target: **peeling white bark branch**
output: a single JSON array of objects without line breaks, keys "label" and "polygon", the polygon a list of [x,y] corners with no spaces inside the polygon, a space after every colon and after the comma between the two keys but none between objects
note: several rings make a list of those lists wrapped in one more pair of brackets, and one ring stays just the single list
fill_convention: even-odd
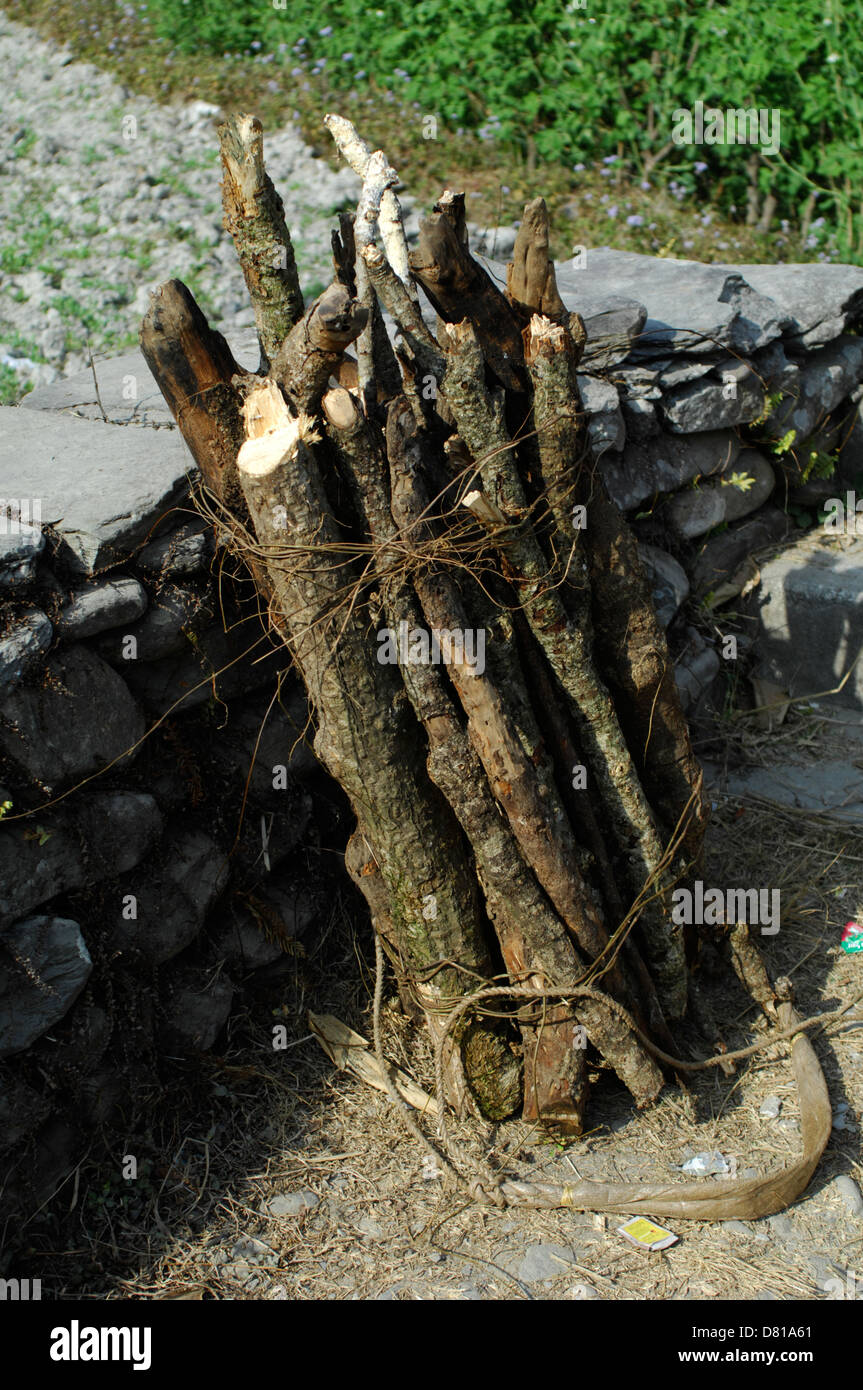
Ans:
[{"label": "peeling white bark branch", "polygon": [[[405,286],[412,299],[417,299],[417,292],[410,273],[407,242],[405,236],[401,208],[392,187],[388,186],[383,189],[379,207],[378,222],[381,237],[387,257],[393,269]],[[374,157],[370,146],[359,135],[351,122],[337,115],[329,114],[324,117],[324,123],[329,130],[342,156],[351,168],[365,181],[369,162]]]}]

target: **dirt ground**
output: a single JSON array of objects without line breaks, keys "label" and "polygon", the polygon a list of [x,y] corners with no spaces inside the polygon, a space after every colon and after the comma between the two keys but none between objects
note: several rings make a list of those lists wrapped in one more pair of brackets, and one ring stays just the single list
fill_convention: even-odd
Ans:
[{"label": "dirt ground", "polygon": [[[810,1299],[863,1297],[863,1219],[860,1117],[863,1106],[863,1008],[859,1003],[837,1023],[811,1033],[830,1091],[836,1127],[805,1197],[782,1215],[751,1223],[666,1220],[680,1239],[668,1250],[645,1254],[617,1233],[622,1217],[480,1206],[444,1183],[435,1163],[405,1127],[389,1098],[334,1067],[306,1027],[306,1010],[336,1014],[370,1039],[373,973],[368,926],[348,889],[336,891],[330,920],[315,951],[286,958],[281,976],[250,997],[222,1057],[180,1068],[160,1108],[161,1120],[128,1137],[124,1152],[139,1155],[137,1182],[119,1176],[120,1158],[83,1164],[53,1205],[31,1223],[28,1264],[57,1297],[255,1300],[580,1299]],[[555,1141],[521,1121],[494,1126],[469,1120],[448,1128],[463,1157],[477,1156],[509,1175],[564,1181],[574,1177],[637,1182],[687,1180],[676,1169],[695,1152],[718,1150],[740,1174],[779,1168],[800,1151],[800,1127],[787,1043],[757,1053],[728,1077],[719,1068],[694,1074],[688,1092],[669,1084],[655,1107],[638,1114],[613,1074],[606,1071],[593,1089],[588,1132],[572,1142]],[[837,1008],[863,990],[863,955],[847,955],[839,946],[842,927],[862,906],[863,824],[840,825],[808,812],[714,793],[704,883],[781,889],[781,930],[760,940],[771,974],[791,976],[801,1016]],[[792,755],[815,764],[837,748],[837,730],[812,711],[792,711],[778,732],[725,731],[723,764],[751,766]],[[705,958],[699,977],[729,1049],[749,1045],[766,1027],[732,975]],[[424,1036],[407,1022],[394,995],[383,1008],[386,1056],[433,1092],[433,1061]],[[682,1056],[702,1056],[712,1049],[688,1026],[676,1032]],[[288,1047],[272,1050],[273,1023],[285,1023]],[[720,1189],[722,1178],[704,1177],[704,1184]]]}]

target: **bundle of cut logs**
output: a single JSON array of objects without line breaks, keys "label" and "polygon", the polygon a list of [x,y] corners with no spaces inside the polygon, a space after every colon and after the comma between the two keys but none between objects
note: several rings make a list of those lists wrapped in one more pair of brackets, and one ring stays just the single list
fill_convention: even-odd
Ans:
[{"label": "bundle of cut logs", "polygon": [[[261,357],[257,372],[243,370],[181,282],[170,280],[155,293],[140,336],[144,353],[197,463],[211,504],[217,506],[306,685],[314,717],[316,754],[349,796],[357,823],[345,855],[409,1009],[427,1023],[440,1060],[447,1103],[460,1113],[470,1104],[492,1120],[522,1113],[569,1134],[582,1131],[590,1059],[600,1053],[642,1108],[656,1098],[666,1080],[659,1059],[674,1050],[670,1027],[698,1002],[688,967],[697,948],[671,920],[670,893],[698,864],[705,824],[701,775],[683,718],[665,640],[627,521],[609,498],[592,458],[576,378],[585,329],[557,292],[544,200],[526,206],[504,287],[469,252],[463,194],[446,190],[422,226],[418,250],[407,252],[393,170],[342,117],[326,117],[339,151],[364,181],[358,208],[332,234],[334,281],[306,308],[281,201],[265,170],[261,124],[245,114],[220,127],[225,225],[233,237],[255,314]],[[763,970],[737,926],[725,938],[739,974],[764,992]]]}]

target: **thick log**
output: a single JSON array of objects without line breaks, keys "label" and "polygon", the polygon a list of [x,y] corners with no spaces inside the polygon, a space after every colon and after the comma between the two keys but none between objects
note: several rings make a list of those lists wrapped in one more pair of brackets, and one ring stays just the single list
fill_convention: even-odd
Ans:
[{"label": "thick log", "polygon": [[[558,553],[570,579],[566,592],[575,621],[585,624],[584,598],[590,597],[599,663],[614,697],[615,708],[642,785],[648,786],[667,837],[683,819],[685,826],[684,851],[691,859],[698,858],[705,828],[700,776],[680,703],[665,635],[660,625],[632,531],[607,492],[594,464],[577,380],[578,348],[565,326],[534,315],[524,335],[525,353],[533,387],[533,413],[541,480],[556,525]],[[585,507],[585,526],[573,522],[574,507]],[[581,603],[575,594],[581,586]]]},{"label": "thick log", "polygon": [[[490,975],[491,965],[483,934],[483,913],[469,849],[448,805],[424,773],[422,736],[396,667],[380,663],[366,614],[349,594],[359,577],[344,560],[344,539],[332,515],[311,447],[315,437],[308,417],[291,418],[285,406],[281,424],[243,445],[238,462],[241,481],[279,604],[287,620],[292,649],[317,713],[316,753],[347,792],[370,843],[389,896],[388,920],[406,967],[415,979],[440,966],[416,988],[434,1034],[436,1014],[443,1014],[474,976]],[[271,409],[273,384],[259,388],[261,417]],[[484,1100],[493,1092],[494,1080],[477,1060]],[[450,1098],[458,1105],[459,1085],[451,1082]]]},{"label": "thick log", "polygon": [[[439,685],[416,702],[429,737],[429,772],[451,803],[474,849],[478,873],[511,980],[548,986],[574,984],[583,976],[587,965],[527,864],[515,831],[522,805],[514,796],[515,817],[508,811],[509,823],[498,814],[491,788],[503,786],[490,770],[488,748],[483,760],[481,739],[476,738],[477,715],[470,724],[471,701],[461,700],[469,715],[467,735]],[[525,1064],[525,1118],[540,1118],[570,1132],[580,1133],[584,1101],[583,1056],[575,1046],[580,1022],[641,1105],[656,1097],[663,1083],[657,1066],[618,1017],[591,999],[580,1002],[576,1018],[568,1007],[549,1002],[540,1026],[523,1024]],[[406,400],[391,404],[386,435],[392,480],[392,512],[405,538],[427,532],[429,505],[411,447],[416,439],[415,425]],[[443,576],[442,588],[447,594],[445,614],[433,599],[433,579],[414,581],[434,630],[431,606],[437,618],[459,616],[454,588]],[[458,664],[447,668],[460,695],[465,681],[479,687],[483,680]],[[554,805],[549,803],[547,834],[553,837]],[[601,937],[589,939],[593,947]]]},{"label": "thick log", "polygon": [[160,285],[153,294],[139,334],[142,353],[178,425],[208,488],[229,507],[243,500],[236,473],[236,458],[245,436],[241,416],[242,396],[231,382],[244,370],[237,364],[223,335],[212,329],[188,288],[175,278]]},{"label": "thick log", "polygon": [[244,275],[256,321],[261,349],[260,373],[265,373],[293,326],[304,314],[304,304],[290,235],[285,222],[283,203],[264,168],[262,125],[256,117],[245,114],[231,117],[218,128],[224,177],[222,186],[225,229],[231,234]]},{"label": "thick log", "polygon": [[[656,823],[619,724],[611,697],[595,666],[586,618],[588,592],[582,580],[579,621],[571,621],[560,592],[564,572],[548,561],[529,523],[530,511],[517,466],[515,447],[506,430],[501,407],[486,391],[482,350],[469,321],[447,327],[448,364],[443,384],[461,434],[476,459],[486,493],[500,508],[508,524],[490,531],[504,570],[515,587],[528,622],[559,683],[574,719],[593,781],[614,830],[619,855],[634,897],[653,879],[657,890],[663,886],[660,874],[663,852]],[[661,909],[647,906],[640,919],[647,957],[664,1013],[671,1018],[682,1016],[686,1003],[686,976],[682,939]]]},{"label": "thick log", "polygon": [[410,268],[442,320],[451,324],[470,320],[481,340],[483,352],[489,367],[503,385],[514,391],[523,391],[525,382],[520,323],[510,304],[487,272],[471,255],[463,244],[448,212],[437,211],[421,223],[418,249],[410,255]]}]

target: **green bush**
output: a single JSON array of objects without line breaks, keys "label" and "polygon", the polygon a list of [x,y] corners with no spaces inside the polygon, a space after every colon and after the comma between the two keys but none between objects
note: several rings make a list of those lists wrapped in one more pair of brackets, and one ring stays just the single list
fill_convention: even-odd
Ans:
[{"label": "green bush", "polygon": [[[779,217],[811,226],[809,248],[828,245],[844,257],[863,261],[863,220],[859,191],[863,186],[863,34],[858,7],[834,0],[720,0],[693,5],[687,0],[584,0],[430,0],[384,0],[359,7],[351,0],[287,0],[284,10],[262,0],[149,0],[149,14],[159,33],[184,52],[234,53],[267,64],[285,86],[322,74],[335,92],[374,83],[383,100],[414,108],[417,119],[433,115],[446,130],[471,129],[539,159],[572,162],[625,158],[644,174],[664,178],[674,193],[702,193],[725,210],[744,210],[752,179],[761,198],[772,192]],[[744,145],[673,145],[673,112],[700,101],[723,110],[755,107],[780,110],[782,144],[777,156],[761,155],[755,170],[748,168],[752,149]]]}]

